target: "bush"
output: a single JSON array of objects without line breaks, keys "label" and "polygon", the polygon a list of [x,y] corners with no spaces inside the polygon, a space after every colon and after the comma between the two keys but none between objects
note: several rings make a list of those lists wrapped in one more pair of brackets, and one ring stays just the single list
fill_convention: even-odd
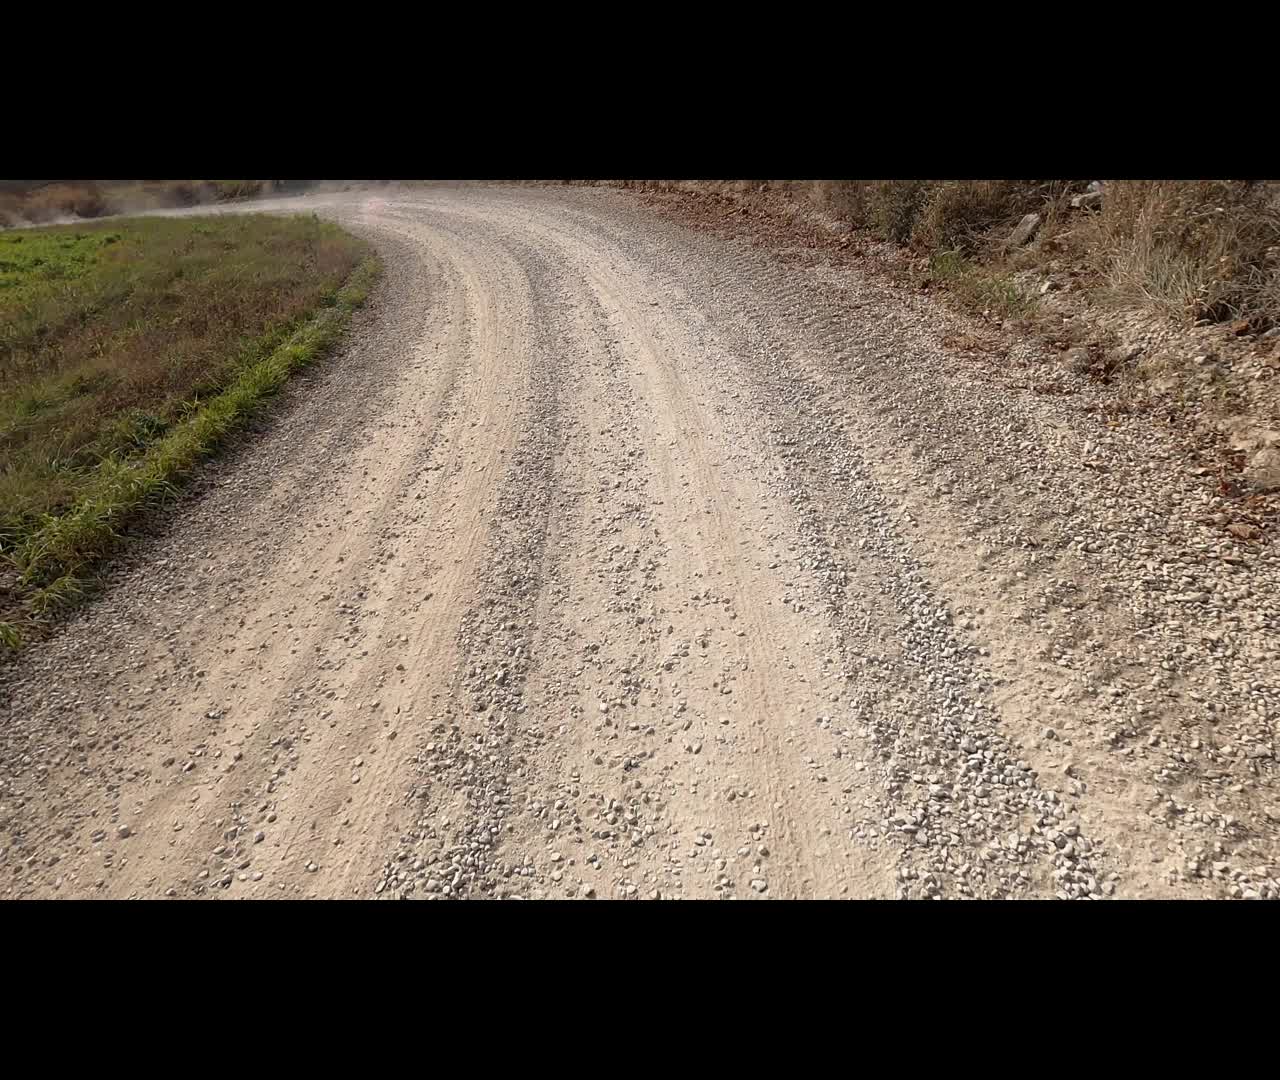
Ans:
[{"label": "bush", "polygon": [[870,224],[884,239],[903,245],[909,241],[917,219],[929,196],[933,182],[920,180],[876,181],[869,184],[867,193]]},{"label": "bush", "polygon": [[15,222],[44,222],[63,217],[96,218],[110,212],[108,203],[97,184],[92,182],[70,182],[46,185],[24,194],[16,194],[5,199],[5,216]]},{"label": "bush", "polygon": [[263,186],[263,180],[217,180],[213,182],[217,199],[221,201],[227,201],[247,198],[255,196],[261,193]]},{"label": "bush", "polygon": [[199,190],[194,182],[186,180],[170,181],[164,188],[165,201],[177,206],[186,207],[194,206],[201,201]]},{"label": "bush", "polygon": [[948,181],[939,183],[929,191],[912,228],[911,239],[916,246],[929,250],[955,250],[967,254],[976,252],[996,227],[1011,226],[1022,216],[1039,208],[1045,197],[1044,185],[1024,181],[983,180],[979,181]]},{"label": "bush", "polygon": [[821,209],[856,226],[866,225],[869,221],[868,184],[861,181],[838,181],[823,180],[811,182],[805,185],[812,203]]}]

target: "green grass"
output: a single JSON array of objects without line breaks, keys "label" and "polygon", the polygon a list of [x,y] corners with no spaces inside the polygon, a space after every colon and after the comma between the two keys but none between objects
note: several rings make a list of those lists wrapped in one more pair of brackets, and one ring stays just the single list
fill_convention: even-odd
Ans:
[{"label": "green grass", "polygon": [[22,626],[73,604],[92,576],[93,563],[113,548],[136,513],[163,501],[189,473],[298,369],[331,345],[366,294],[378,270],[365,245],[336,227],[313,218],[252,217],[120,220],[101,226],[28,230],[0,235],[0,356],[0,643],[12,644]]},{"label": "green grass", "polygon": [[61,282],[72,282],[88,275],[98,260],[99,252],[122,239],[118,231],[97,230],[92,232],[66,231],[42,233],[38,231],[23,231],[0,235],[0,292],[7,305],[16,305],[20,297],[34,295],[51,289]]},{"label": "green grass", "polygon": [[975,264],[955,250],[933,253],[929,261],[930,274],[968,304],[980,310],[990,310],[1008,318],[1024,317],[1035,311],[1036,301],[1021,292],[1010,278],[992,269]]}]

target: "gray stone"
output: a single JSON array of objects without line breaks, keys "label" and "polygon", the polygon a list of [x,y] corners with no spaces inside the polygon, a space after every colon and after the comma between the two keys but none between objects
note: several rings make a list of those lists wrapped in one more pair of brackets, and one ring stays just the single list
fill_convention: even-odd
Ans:
[{"label": "gray stone", "polygon": [[1083,374],[1088,372],[1093,364],[1088,349],[1083,347],[1074,347],[1066,351],[1062,358],[1063,363],[1069,370],[1078,374]]},{"label": "gray stone", "polygon": [[1040,227],[1042,220],[1040,214],[1032,213],[1026,215],[1015,228],[1009,237],[1009,243],[1013,246],[1021,246],[1029,242]]},{"label": "gray stone", "polygon": [[1256,491],[1267,491],[1280,489],[1280,448],[1272,446],[1265,446],[1253,455],[1245,470],[1246,479]]}]

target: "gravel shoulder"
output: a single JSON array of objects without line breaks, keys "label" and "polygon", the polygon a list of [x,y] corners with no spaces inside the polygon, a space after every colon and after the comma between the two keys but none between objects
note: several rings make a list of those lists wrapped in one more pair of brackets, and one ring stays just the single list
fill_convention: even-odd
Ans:
[{"label": "gravel shoulder", "polygon": [[393,197],[355,193],[273,202],[327,214],[379,246],[386,277],[339,351],[287,392],[267,431],[207,473],[163,532],[131,546],[97,600],[0,672],[0,888],[7,897],[1276,897],[1280,806],[1274,786],[1280,577],[1272,548],[1233,537],[1208,479],[1191,473],[1168,435],[1145,419],[1107,417],[1084,381],[1052,396],[1033,392],[1040,355],[1016,342],[999,368],[947,345],[972,331],[962,316],[855,268],[813,265],[739,236],[692,231],[613,191],[458,186]]}]

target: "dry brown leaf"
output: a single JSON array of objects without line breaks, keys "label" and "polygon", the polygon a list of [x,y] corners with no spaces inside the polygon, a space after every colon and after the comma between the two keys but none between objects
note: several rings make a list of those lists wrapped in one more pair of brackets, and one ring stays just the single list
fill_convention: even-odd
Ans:
[{"label": "dry brown leaf", "polygon": [[1261,530],[1257,526],[1247,523],[1241,523],[1237,522],[1226,526],[1227,531],[1238,538],[1245,540],[1256,540],[1261,538],[1262,534]]}]

